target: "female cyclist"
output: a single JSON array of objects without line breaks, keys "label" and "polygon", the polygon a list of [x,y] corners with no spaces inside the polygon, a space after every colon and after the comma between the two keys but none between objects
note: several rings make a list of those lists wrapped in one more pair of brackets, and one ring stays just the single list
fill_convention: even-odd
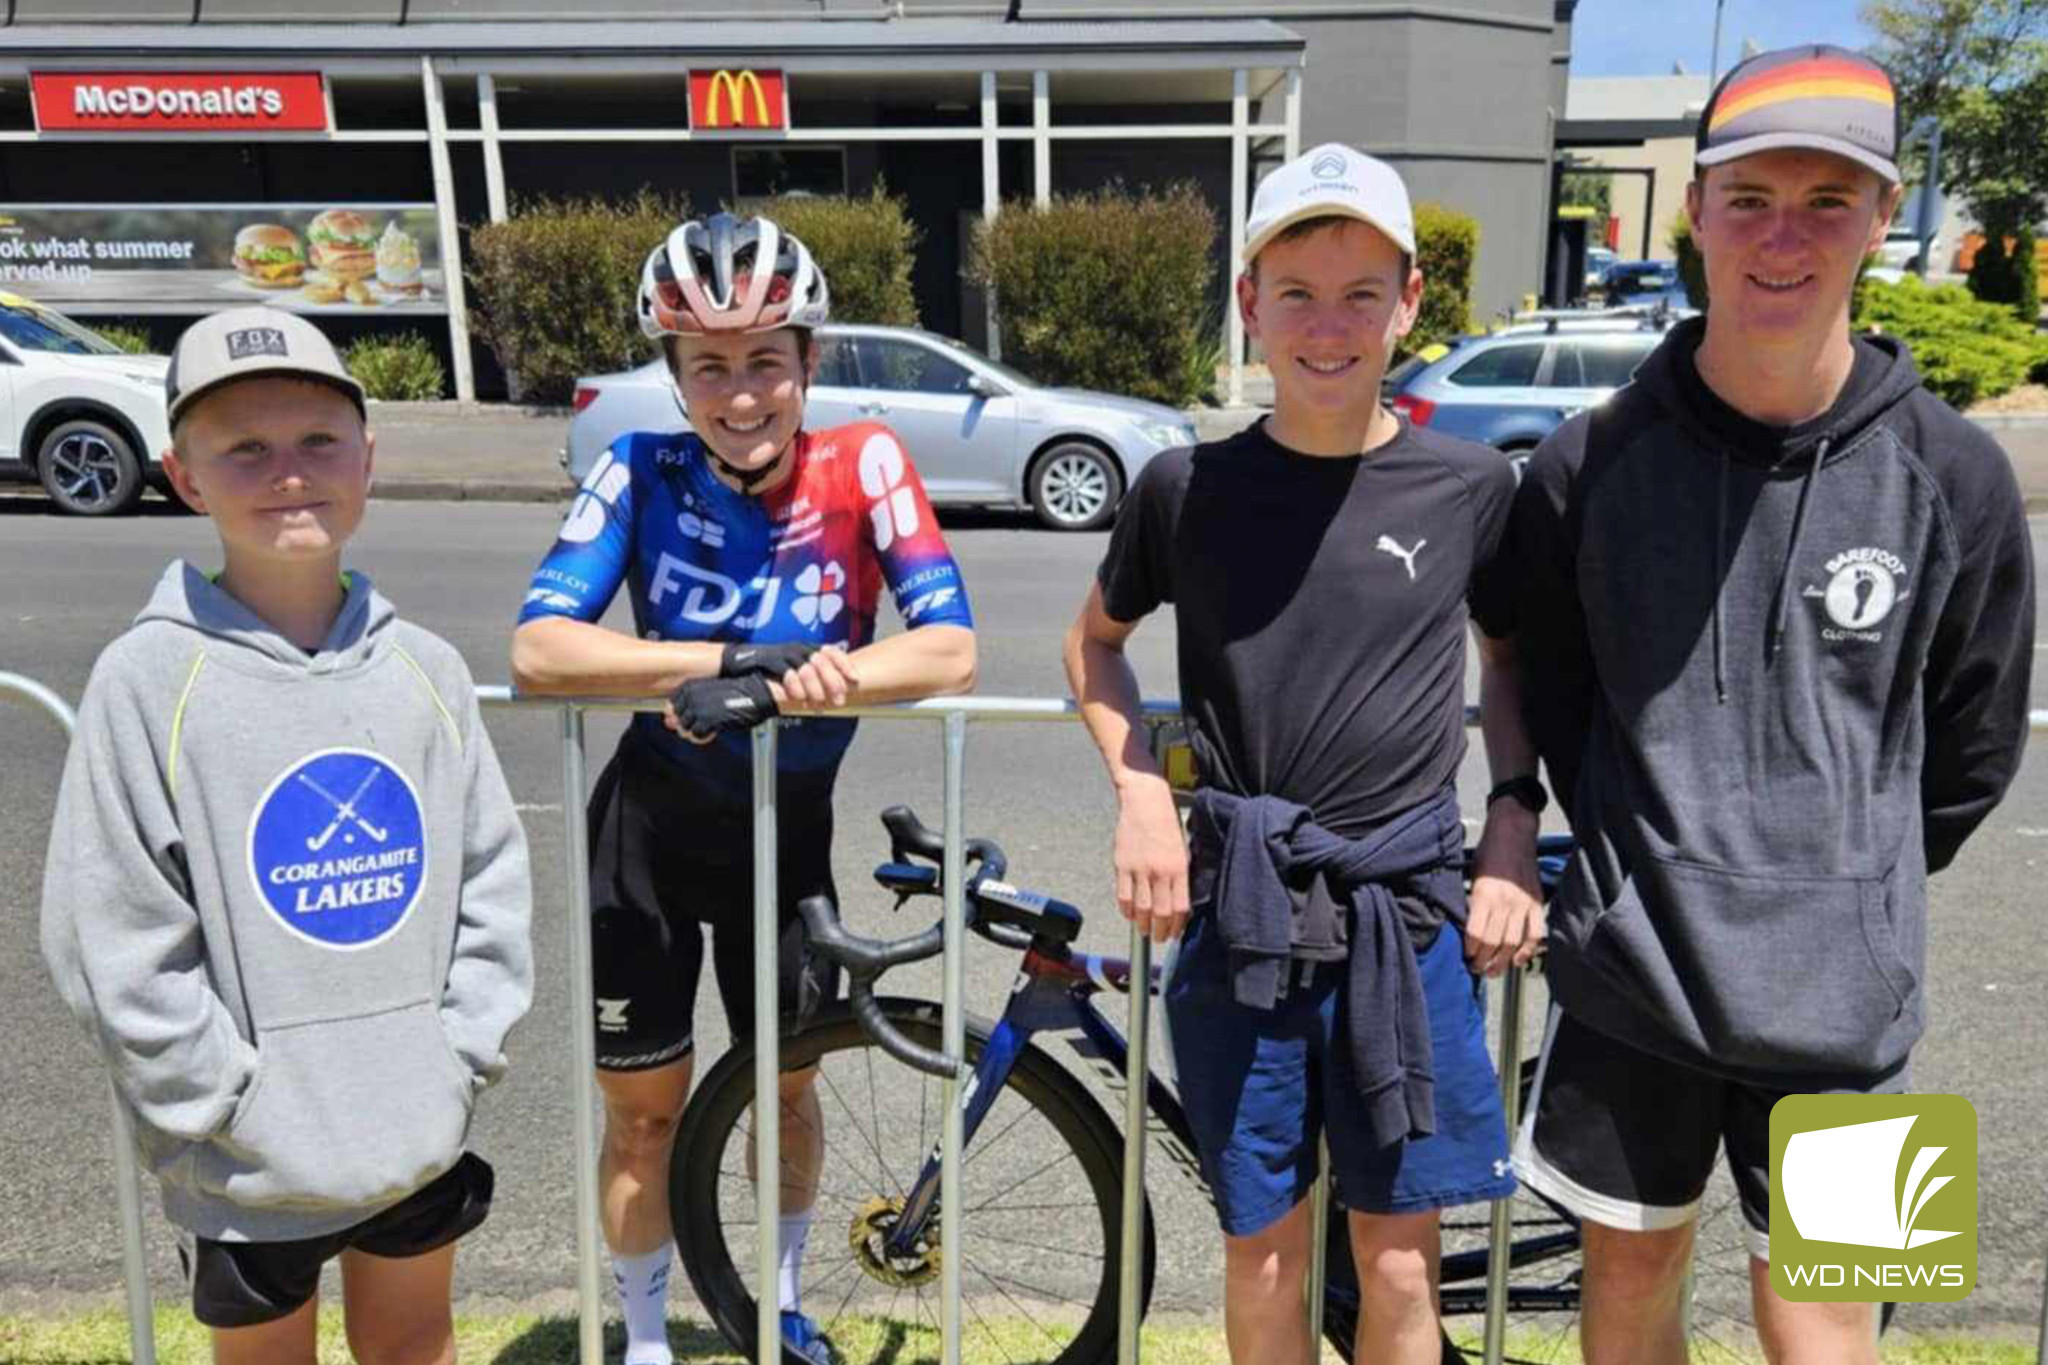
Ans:
[{"label": "female cyclist", "polygon": [[[744,730],[783,711],[806,713],[779,740],[778,794],[781,1002],[799,1021],[837,986],[809,968],[794,907],[806,895],[831,894],[832,787],[855,722],[826,714],[838,707],[967,691],[975,679],[976,645],[964,587],[907,453],[886,426],[865,422],[808,432],[802,418],[830,302],[825,278],[802,243],[769,220],[720,214],[679,224],[646,260],[636,302],[642,330],[663,348],[689,429],[622,435],[591,470],[533,580],[512,642],[512,674],[525,693],[669,696],[666,715],[639,714],[598,781],[589,806],[598,1079],[607,1110],[600,1168],[602,1220],[629,1333],[625,1365],[667,1365],[666,1284],[673,1243],[667,1204],[669,1154],[693,1073],[692,1015],[708,930],[720,997],[734,1039],[751,1037],[753,1010],[751,756]],[[808,1361],[833,1362],[837,1354],[800,1306],[798,1277],[824,1150],[812,1070],[782,1079],[781,1305],[785,1347]],[[622,582],[630,585],[634,635],[597,625]],[[907,630],[874,640],[877,597],[886,582]]]}]

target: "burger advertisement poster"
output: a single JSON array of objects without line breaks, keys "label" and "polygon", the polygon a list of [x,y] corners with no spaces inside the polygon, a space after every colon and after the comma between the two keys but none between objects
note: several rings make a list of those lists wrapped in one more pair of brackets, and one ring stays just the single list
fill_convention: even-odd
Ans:
[{"label": "burger advertisement poster", "polygon": [[69,205],[0,206],[0,287],[73,311],[120,313],[201,313],[256,302],[300,312],[446,314],[447,307],[437,212],[432,204],[263,204],[259,205]]}]

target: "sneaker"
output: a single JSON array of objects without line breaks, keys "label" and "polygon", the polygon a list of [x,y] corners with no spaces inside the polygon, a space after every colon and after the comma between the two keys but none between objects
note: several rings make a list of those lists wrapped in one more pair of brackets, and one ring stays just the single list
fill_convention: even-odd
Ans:
[{"label": "sneaker", "polygon": [[785,1348],[814,1365],[841,1365],[841,1358],[829,1339],[809,1316],[798,1310],[784,1310],[781,1314],[781,1330]]}]

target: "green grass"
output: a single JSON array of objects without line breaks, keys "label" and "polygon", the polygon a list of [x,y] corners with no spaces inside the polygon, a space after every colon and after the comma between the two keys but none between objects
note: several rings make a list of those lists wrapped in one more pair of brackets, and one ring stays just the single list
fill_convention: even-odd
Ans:
[{"label": "green grass", "polygon": [[[122,1365],[130,1359],[126,1319],[117,1309],[71,1316],[0,1315],[0,1360],[12,1365]],[[468,1365],[559,1365],[576,1359],[577,1331],[571,1316],[465,1315],[457,1321],[458,1355]],[[1961,1335],[1906,1335],[1887,1340],[1882,1359],[1890,1365],[2035,1365],[2032,1342]],[[1147,1326],[1142,1352],[1147,1365],[1211,1365],[1226,1358],[1221,1326]],[[162,1365],[208,1365],[207,1333],[182,1308],[162,1308],[155,1317],[158,1358]],[[669,1325],[678,1365],[750,1365],[704,1324],[676,1318]],[[988,1324],[998,1341],[986,1357],[1024,1362],[1044,1360],[1048,1343],[1038,1327],[1019,1321]],[[349,1361],[338,1307],[322,1312],[321,1365],[346,1365]],[[921,1330],[901,1338],[890,1358],[904,1365],[937,1360],[937,1330]],[[868,1326],[869,1338],[862,1340],[863,1324],[843,1324],[834,1332],[855,1359],[868,1359],[883,1342],[879,1325]],[[615,1324],[606,1333],[607,1359],[616,1360],[624,1342]],[[983,1354],[973,1349],[978,1323],[968,1343],[970,1361]]]}]

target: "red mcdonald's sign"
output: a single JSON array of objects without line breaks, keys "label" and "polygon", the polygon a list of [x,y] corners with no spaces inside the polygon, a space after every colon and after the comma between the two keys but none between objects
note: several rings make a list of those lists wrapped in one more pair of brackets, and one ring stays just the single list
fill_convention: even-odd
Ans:
[{"label": "red mcdonald's sign", "polygon": [[723,69],[714,72],[694,71],[690,73],[691,127],[706,130],[747,128],[782,129],[788,126],[785,81],[781,70]]},{"label": "red mcdonald's sign", "polygon": [[31,85],[37,127],[43,131],[102,130],[173,131],[326,131],[329,126],[323,78],[318,72],[64,72],[32,72]]}]

